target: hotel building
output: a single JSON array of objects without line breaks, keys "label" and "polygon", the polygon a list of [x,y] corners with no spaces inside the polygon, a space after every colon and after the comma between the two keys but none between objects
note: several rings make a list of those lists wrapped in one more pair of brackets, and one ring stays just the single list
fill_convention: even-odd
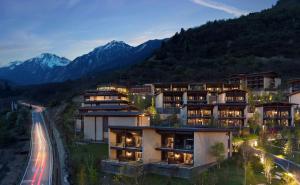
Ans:
[{"label": "hotel building", "polygon": [[270,128],[272,128],[293,127],[294,125],[294,112],[295,104],[290,103],[286,102],[274,102],[270,103],[266,103],[262,104],[256,106],[256,112],[258,112],[259,116],[259,124],[264,125]]},{"label": "hotel building", "polygon": [[246,91],[242,90],[234,89],[235,90],[230,90],[219,93],[217,105],[214,108],[215,117],[219,120],[218,121],[219,126],[223,127],[236,128],[242,128],[246,126],[247,120],[247,95]]},{"label": "hotel building", "polygon": [[255,93],[260,94],[264,92],[272,92],[276,91],[281,84],[281,79],[279,75],[277,73],[273,72],[260,72],[262,73],[242,74],[237,74],[233,75],[229,78],[229,82],[235,84],[240,84],[240,88],[245,88],[250,89]]},{"label": "hotel building", "polygon": [[[232,156],[232,135],[231,131],[227,129],[205,128],[181,128],[159,127],[130,127],[126,126],[122,127],[118,126],[109,126],[109,159],[102,161],[102,170],[109,173],[123,173],[128,175],[132,175],[130,170],[126,171],[119,171],[125,166],[129,168],[129,169],[135,166],[143,165],[145,172],[189,178],[193,171],[202,169],[203,166],[215,164],[216,158],[210,154],[210,147],[216,143],[223,143],[225,147],[225,158]],[[174,168],[177,169],[176,174],[172,173]]]},{"label": "hotel building", "polygon": [[79,109],[78,119],[76,121],[76,130],[82,132],[84,137],[84,140],[89,141],[97,142],[106,141],[108,137],[108,126],[112,125],[127,126],[150,126],[150,117],[139,111],[132,105],[128,101],[127,89],[126,88],[114,85],[105,85],[103,86],[98,86],[96,90],[90,90],[85,92],[83,96],[84,97],[84,101],[82,105]]}]

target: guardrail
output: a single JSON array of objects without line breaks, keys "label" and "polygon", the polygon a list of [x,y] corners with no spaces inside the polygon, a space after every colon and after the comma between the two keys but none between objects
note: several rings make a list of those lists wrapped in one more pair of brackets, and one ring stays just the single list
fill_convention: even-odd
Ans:
[{"label": "guardrail", "polygon": [[53,127],[52,123],[51,125],[48,117],[45,113],[46,110],[42,112],[42,115],[44,119],[45,124],[47,128],[49,137],[51,142],[53,153],[53,167],[52,180],[52,184],[55,185],[62,185],[61,173],[61,169],[60,164],[59,157],[56,140],[55,140],[53,132]]}]

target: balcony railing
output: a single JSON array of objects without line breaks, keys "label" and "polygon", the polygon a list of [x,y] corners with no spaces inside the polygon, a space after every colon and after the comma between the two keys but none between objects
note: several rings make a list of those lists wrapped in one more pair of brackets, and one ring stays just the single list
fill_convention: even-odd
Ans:
[{"label": "balcony railing", "polygon": [[270,116],[264,115],[263,119],[292,119],[291,116]]},{"label": "balcony railing", "polygon": [[118,143],[116,142],[110,142],[110,147],[124,149],[137,149],[141,150],[142,148],[142,144],[136,143],[130,144],[123,142]]},{"label": "balcony railing", "polygon": [[189,113],[188,118],[203,118],[210,119],[214,116],[212,115],[208,115],[194,114],[190,114]]},{"label": "balcony railing", "polygon": [[169,145],[156,145],[157,150],[158,149],[165,150],[163,149],[169,150],[180,151],[193,152],[194,146],[192,145],[175,145],[172,147]]}]

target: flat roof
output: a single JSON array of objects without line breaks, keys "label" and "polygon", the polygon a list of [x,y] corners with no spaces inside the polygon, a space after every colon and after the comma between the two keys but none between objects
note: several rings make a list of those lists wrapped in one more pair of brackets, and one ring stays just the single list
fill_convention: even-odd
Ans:
[{"label": "flat roof", "polygon": [[128,96],[124,93],[113,90],[104,91],[98,90],[88,90],[82,95],[86,96],[101,95],[108,95],[115,96],[113,95],[118,96]]},{"label": "flat roof", "polygon": [[135,130],[150,129],[154,129],[158,131],[162,131],[185,132],[228,132],[233,131],[233,129],[227,128],[212,128],[214,127],[209,128],[205,127],[206,128],[186,127],[177,127],[179,128],[172,127],[154,126],[108,126],[108,128],[113,129]]},{"label": "flat roof", "polygon": [[87,116],[109,116],[126,117],[133,117],[142,115],[143,113],[136,111],[96,111],[92,112],[83,113],[80,115]]},{"label": "flat roof", "polygon": [[92,100],[86,101],[85,99],[84,103],[108,103],[106,104],[113,103],[130,103],[126,100]]},{"label": "flat roof", "polygon": [[80,107],[79,110],[96,110],[111,109],[115,110],[116,109],[120,110],[124,109],[128,109],[131,108],[136,109],[136,107],[132,105],[119,105],[107,104],[103,104],[101,105],[86,107]]},{"label": "flat roof", "polygon": [[296,92],[289,93],[288,96],[293,96],[291,95],[299,94],[300,92],[300,91],[294,91]]}]

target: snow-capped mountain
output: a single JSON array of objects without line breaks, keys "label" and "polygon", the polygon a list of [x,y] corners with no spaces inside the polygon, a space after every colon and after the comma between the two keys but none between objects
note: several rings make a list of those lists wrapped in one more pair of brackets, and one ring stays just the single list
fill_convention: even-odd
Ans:
[{"label": "snow-capped mountain", "polygon": [[59,57],[53,54],[47,53],[43,53],[43,54],[25,61],[20,61],[12,62],[7,66],[0,68],[0,78],[6,79],[16,83],[19,84],[24,84],[31,83],[29,84],[43,83],[51,81],[54,76],[55,78],[55,76],[54,72],[59,71],[61,71],[63,67],[67,66],[70,62],[71,61],[63,57]]},{"label": "snow-capped mountain", "polygon": [[71,79],[75,79],[87,75],[91,75],[109,70],[119,69],[117,68],[127,67],[136,63],[141,62],[150,56],[157,49],[161,46],[162,40],[151,40],[135,47],[131,46],[121,41],[112,41],[103,46],[99,46],[89,53],[81,56],[71,61],[63,57],[60,57],[53,54],[45,53],[31,59],[22,62],[18,61],[11,63],[7,66],[0,68],[0,78],[6,79],[18,84],[26,85],[29,84],[37,84],[53,82],[59,82]]},{"label": "snow-capped mountain", "polygon": [[33,62],[42,67],[47,67],[51,68],[61,66],[65,66],[69,64],[70,62],[71,61],[63,57],[59,57],[55,55],[48,53],[44,53],[34,58],[30,59],[27,61],[25,62]]}]

